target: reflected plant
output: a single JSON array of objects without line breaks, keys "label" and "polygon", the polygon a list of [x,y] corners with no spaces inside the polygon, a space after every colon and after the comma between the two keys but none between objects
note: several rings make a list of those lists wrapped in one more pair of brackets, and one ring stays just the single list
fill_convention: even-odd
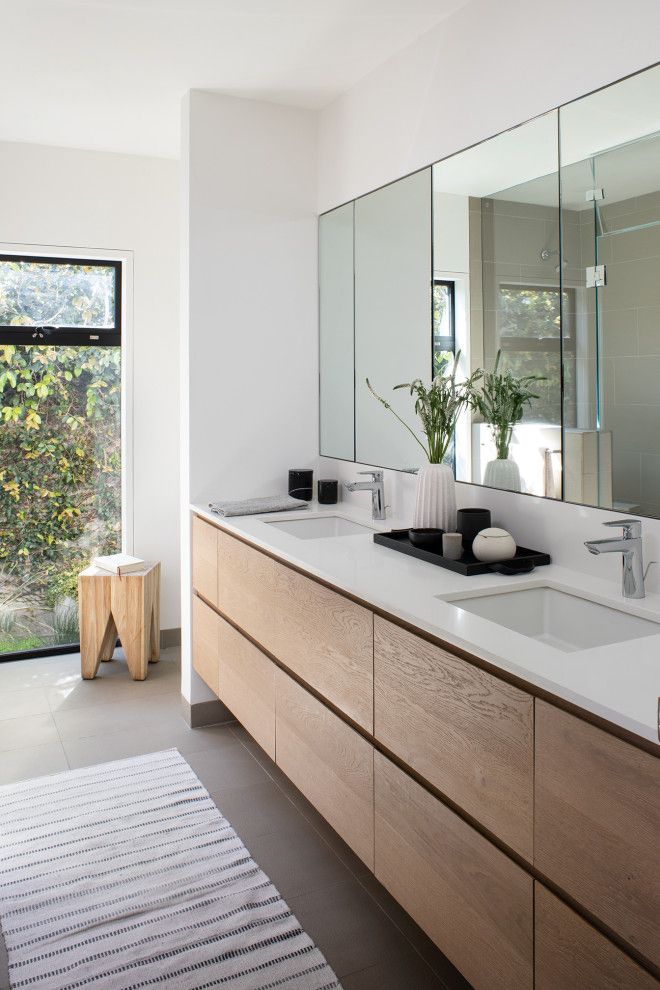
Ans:
[{"label": "reflected plant", "polygon": [[414,409],[421,422],[422,432],[426,439],[425,444],[418,435],[398,414],[387,401],[376,392],[368,378],[366,383],[370,391],[379,402],[394,415],[422,449],[429,463],[434,464],[443,463],[451,444],[459,416],[474,400],[477,384],[483,373],[480,368],[464,381],[456,382],[460,355],[460,350],[453,357],[453,361],[447,358],[441,361],[438,372],[429,386],[425,386],[421,379],[394,386],[394,390],[409,389],[410,395],[415,397]]},{"label": "reflected plant", "polygon": [[508,460],[513,428],[522,420],[525,406],[540,396],[531,389],[534,383],[546,380],[544,376],[532,375],[517,377],[508,369],[504,372],[499,371],[502,350],[498,350],[493,370],[492,372],[483,372],[483,380],[480,390],[472,396],[471,403],[474,409],[479,412],[485,421],[490,427],[497,450],[497,459]]}]

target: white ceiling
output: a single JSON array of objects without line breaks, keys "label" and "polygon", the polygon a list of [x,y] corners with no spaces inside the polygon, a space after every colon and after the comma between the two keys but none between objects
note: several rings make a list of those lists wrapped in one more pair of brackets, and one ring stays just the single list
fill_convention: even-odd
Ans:
[{"label": "white ceiling", "polygon": [[459,8],[469,0],[0,0],[1,64],[0,139],[175,157],[179,155],[180,100],[188,89],[197,88],[312,108],[327,104],[377,66]]}]

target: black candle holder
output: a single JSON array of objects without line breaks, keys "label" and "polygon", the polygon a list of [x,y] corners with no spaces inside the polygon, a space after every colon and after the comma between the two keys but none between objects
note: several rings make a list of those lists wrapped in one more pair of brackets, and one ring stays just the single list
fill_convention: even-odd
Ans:
[{"label": "black candle holder", "polygon": [[288,473],[288,494],[292,497],[306,501],[311,501],[313,496],[313,471],[310,469],[290,469]]}]

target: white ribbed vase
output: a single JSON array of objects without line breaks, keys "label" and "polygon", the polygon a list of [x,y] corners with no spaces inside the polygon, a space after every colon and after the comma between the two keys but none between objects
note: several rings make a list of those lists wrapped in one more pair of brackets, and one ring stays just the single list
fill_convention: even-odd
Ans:
[{"label": "white ribbed vase", "polygon": [[517,492],[521,492],[521,480],[519,468],[516,462],[509,458],[505,459],[496,459],[487,463],[485,470],[483,484],[488,487]]},{"label": "white ribbed vase", "polygon": [[426,464],[418,471],[416,502],[413,523],[413,528],[439,528],[447,532],[454,532],[456,524],[456,510],[455,481],[451,466],[447,464]]}]

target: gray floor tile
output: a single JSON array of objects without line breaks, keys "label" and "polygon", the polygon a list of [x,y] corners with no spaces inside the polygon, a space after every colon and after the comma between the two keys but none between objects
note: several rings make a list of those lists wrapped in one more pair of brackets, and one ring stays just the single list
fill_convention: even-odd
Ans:
[{"label": "gray floor tile", "polygon": [[55,745],[59,744],[60,740],[52,715],[50,713],[0,720],[0,753],[29,747]]},{"label": "gray floor tile", "polygon": [[47,693],[43,688],[34,688],[11,690],[1,690],[0,695],[0,720],[11,718],[22,717],[28,715],[47,714],[50,710]]},{"label": "gray floor tile", "polygon": [[301,923],[303,927],[332,962],[333,967],[340,978],[352,973],[391,960],[395,963],[402,956],[407,957],[411,947],[404,937],[394,929],[391,922],[375,902],[355,879],[351,879],[332,887],[289,898],[289,905]]},{"label": "gray floor tile", "polygon": [[281,831],[252,839],[248,846],[253,857],[278,888],[286,900],[302,894],[325,888],[347,881],[352,876],[344,865],[307,822],[301,819],[299,824]]},{"label": "gray floor tile", "polygon": [[178,678],[173,677],[149,678],[142,682],[120,677],[106,678],[98,677],[92,680],[81,680],[73,681],[63,687],[48,687],[44,692],[51,711],[56,712],[70,711],[88,707],[115,707],[135,701],[147,701],[153,697],[164,695],[173,695],[180,700],[180,687]]},{"label": "gray floor tile", "polygon": [[92,705],[70,710],[58,710],[53,713],[53,719],[63,741],[98,736],[105,733],[136,729],[156,723],[164,724],[179,719],[185,725],[181,712],[180,698],[173,693],[153,694],[149,695],[145,692],[142,698],[133,697],[114,704]]},{"label": "gray floor tile", "polygon": [[189,755],[202,751],[217,749],[219,744],[218,732],[228,731],[219,727],[210,727],[203,729],[190,729],[179,715],[169,719],[168,724],[156,723],[138,728],[130,729],[77,739],[68,739],[63,742],[71,767],[78,767],[175,748],[187,759]]},{"label": "gray floor tile", "polygon": [[269,783],[269,779],[265,771],[235,739],[228,728],[220,727],[190,730],[195,736],[205,731],[212,742],[202,750],[185,754],[187,761],[209,792],[217,793],[225,789],[234,789],[247,788],[257,784]]},{"label": "gray floor tile", "polygon": [[68,770],[68,764],[63,747],[59,741],[46,746],[27,747],[13,751],[3,753],[0,757],[0,784],[6,784]]},{"label": "gray floor tile", "polygon": [[344,990],[450,990],[451,986],[436,976],[412,948],[404,944],[399,954],[372,967],[356,972],[341,979]]},{"label": "gray floor tile", "polygon": [[227,819],[245,842],[249,843],[253,838],[271,834],[292,827],[300,823],[302,815],[276,784],[269,780],[263,782],[240,788],[221,788],[211,791],[211,796],[221,812]]}]

